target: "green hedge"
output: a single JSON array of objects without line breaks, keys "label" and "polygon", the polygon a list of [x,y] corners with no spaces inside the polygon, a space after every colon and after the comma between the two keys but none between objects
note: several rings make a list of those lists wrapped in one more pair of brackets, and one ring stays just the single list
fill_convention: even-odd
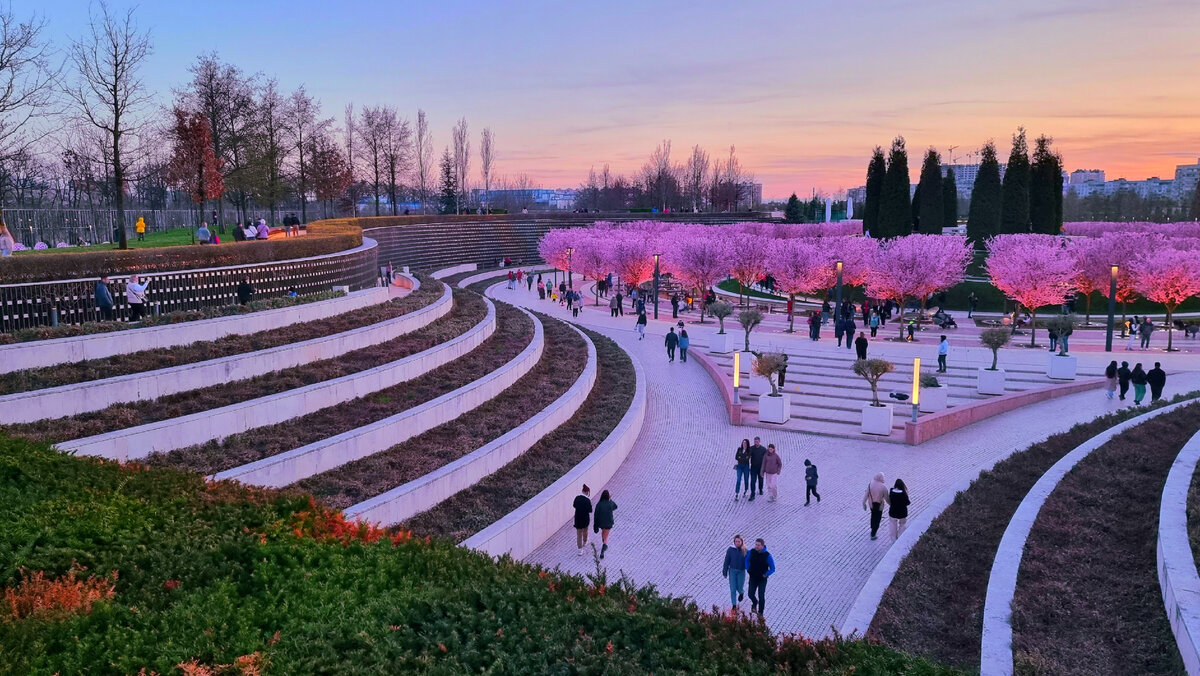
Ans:
[{"label": "green hedge", "polygon": [[0,605],[0,674],[104,673],[209,673],[239,673],[226,665],[253,664],[265,674],[489,673],[494,674],[947,674],[956,673],[869,642],[839,639],[813,642],[790,636],[775,636],[762,624],[701,612],[694,604],[602,575],[570,576],[465,550],[440,540],[392,539],[373,529],[350,525],[303,494],[257,490],[226,483],[210,484],[191,474],[68,456],[43,447],[0,437],[0,583],[11,591],[39,572],[57,580],[82,567],[84,580],[116,574],[115,595],[84,612],[43,612],[19,618]]}]

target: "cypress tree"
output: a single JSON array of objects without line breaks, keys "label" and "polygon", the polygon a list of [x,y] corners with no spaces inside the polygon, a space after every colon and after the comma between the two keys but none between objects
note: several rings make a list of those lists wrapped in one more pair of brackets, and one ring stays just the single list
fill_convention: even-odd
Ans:
[{"label": "cypress tree", "polygon": [[1200,220],[1200,183],[1198,183],[1193,195],[1191,207],[1193,220]]},{"label": "cypress tree", "polygon": [[1018,128],[1018,133],[1013,136],[1013,144],[1008,161],[1003,181],[1001,224],[1001,232],[1006,234],[1029,233],[1031,169],[1025,131],[1024,128]]},{"label": "cypress tree", "polygon": [[943,192],[943,216],[944,226],[949,227],[953,227],[957,226],[958,216],[958,199],[956,179],[954,171],[952,167],[948,167],[946,174],[943,178],[942,182]]},{"label": "cypress tree", "polygon": [[458,191],[457,180],[451,156],[447,147],[440,161],[441,181],[440,197],[442,214],[454,214],[458,204]]},{"label": "cypress tree", "polygon": [[983,250],[986,239],[1000,233],[1000,227],[1002,207],[1002,187],[998,159],[994,143],[990,141],[981,149],[981,161],[973,186],[971,199],[969,205],[967,229],[968,238],[974,242],[976,249]]},{"label": "cypress tree", "polygon": [[1030,192],[1030,219],[1032,232],[1044,234],[1059,234],[1062,226],[1062,173],[1061,158],[1051,151],[1052,139],[1043,135],[1036,140],[1032,158]]},{"label": "cypress tree", "polygon": [[915,200],[919,205],[919,232],[926,234],[941,234],[944,222],[943,211],[943,189],[939,154],[931,147],[926,153],[922,167],[918,189],[921,194],[919,201]]},{"label": "cypress tree", "polygon": [[910,194],[910,182],[904,136],[899,136],[894,139],[889,152],[887,167],[881,192],[879,211],[878,233],[873,233],[877,237],[895,237],[910,234],[912,220]]},{"label": "cypress tree", "polygon": [[876,146],[868,167],[865,188],[865,197],[863,215],[864,232],[873,233],[876,237],[880,236],[878,228],[879,223],[880,203],[886,168],[884,153],[881,147]]},{"label": "cypress tree", "polygon": [[920,231],[920,227],[921,213],[920,209],[922,197],[921,196],[921,185],[919,182],[913,190],[911,202],[911,212],[909,230],[904,234],[908,234]]},{"label": "cypress tree", "polygon": [[802,219],[802,214],[801,205],[796,194],[794,192],[788,200],[785,209],[785,221],[789,223],[800,223]]}]

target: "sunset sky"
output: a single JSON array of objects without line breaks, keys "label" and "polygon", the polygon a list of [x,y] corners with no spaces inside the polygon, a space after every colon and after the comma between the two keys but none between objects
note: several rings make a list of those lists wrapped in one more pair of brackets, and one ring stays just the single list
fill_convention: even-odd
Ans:
[{"label": "sunset sky", "polygon": [[[475,148],[484,125],[496,131],[499,174],[527,173],[544,187],[573,187],[607,161],[615,173],[633,173],[658,141],[671,138],[679,163],[694,143],[723,155],[731,144],[771,197],[861,186],[870,150],[903,133],[914,156],[931,144],[947,155],[951,144],[959,161],[988,138],[995,138],[1003,157],[1016,126],[1053,136],[1068,168],[1102,168],[1110,178],[1173,177],[1176,164],[1194,163],[1200,155],[1200,3],[1196,0],[936,0],[688,2],[639,0],[596,3],[461,1],[352,2],[211,0],[203,2],[143,2],[136,11],[140,25],[151,31],[155,50],[144,79],[165,106],[199,53],[211,51],[249,71],[275,76],[286,91],[303,84],[339,122],[345,103],[395,105],[411,119],[420,106],[430,115],[439,152],[458,116],[469,119]],[[86,28],[88,2],[15,0],[16,15],[44,14],[51,39],[61,47]]]}]

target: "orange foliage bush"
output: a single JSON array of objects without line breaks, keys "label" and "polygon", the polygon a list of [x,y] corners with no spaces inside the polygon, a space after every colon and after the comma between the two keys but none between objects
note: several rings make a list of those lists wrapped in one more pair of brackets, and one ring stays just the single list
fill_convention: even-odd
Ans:
[{"label": "orange foliage bush", "polygon": [[292,532],[297,537],[313,539],[322,542],[338,542],[344,545],[357,541],[370,544],[384,539],[390,540],[394,546],[411,539],[411,531],[400,531],[392,534],[380,527],[365,521],[348,521],[341,512],[318,504],[309,497],[308,509],[296,512],[293,516]]},{"label": "orange foliage bush", "polygon": [[78,579],[82,568],[72,568],[65,576],[54,579],[47,578],[42,571],[36,571],[29,575],[22,571],[24,578],[16,587],[4,588],[2,614],[20,620],[35,615],[44,616],[63,616],[73,614],[87,614],[95,603],[111,599],[115,593],[116,570],[108,576]]}]

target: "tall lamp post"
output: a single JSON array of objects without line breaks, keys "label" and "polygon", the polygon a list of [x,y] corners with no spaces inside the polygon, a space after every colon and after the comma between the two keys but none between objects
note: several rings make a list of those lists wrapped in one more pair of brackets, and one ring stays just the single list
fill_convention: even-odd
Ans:
[{"label": "tall lamp post", "polygon": [[843,261],[839,260],[836,263],[836,302],[833,314],[835,321],[840,321],[841,317],[842,294],[843,274]]},{"label": "tall lamp post", "polygon": [[573,276],[571,270],[571,263],[573,252],[574,251],[573,247],[567,247],[568,263],[568,289],[573,290]]},{"label": "tall lamp post", "polygon": [[1112,347],[1115,319],[1115,307],[1116,303],[1115,299],[1117,288],[1117,280],[1119,269],[1119,265],[1112,265],[1110,269],[1111,274],[1110,283],[1110,291],[1108,301],[1108,312],[1106,336],[1105,351],[1112,352]]},{"label": "tall lamp post", "polygon": [[654,257],[654,282],[653,286],[654,300],[654,318],[658,320],[659,306],[659,285],[660,275],[659,264],[660,254],[655,252]]}]

